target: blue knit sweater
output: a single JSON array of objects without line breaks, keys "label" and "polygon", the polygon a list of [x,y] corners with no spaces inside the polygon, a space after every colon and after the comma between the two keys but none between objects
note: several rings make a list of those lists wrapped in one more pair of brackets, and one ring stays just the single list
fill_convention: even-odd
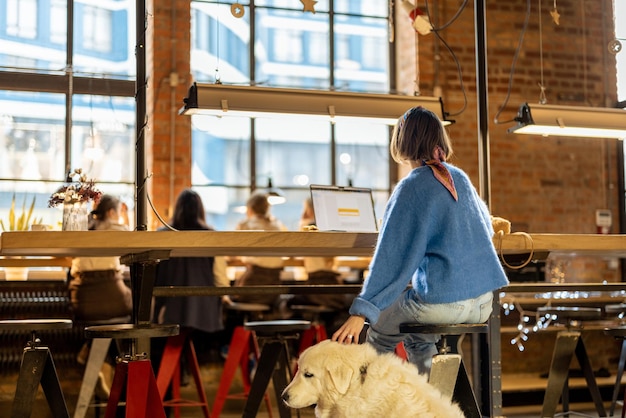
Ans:
[{"label": "blue knit sweater", "polygon": [[413,297],[426,303],[448,303],[473,298],[506,285],[508,281],[492,242],[493,229],[488,209],[463,171],[449,164],[445,163],[453,178],[458,195],[456,202],[450,193],[434,176],[430,166],[418,167],[398,183],[387,204],[375,251],[361,292],[355,299],[350,309],[350,314],[363,315],[372,323],[377,323],[380,312],[392,304],[411,282]]}]

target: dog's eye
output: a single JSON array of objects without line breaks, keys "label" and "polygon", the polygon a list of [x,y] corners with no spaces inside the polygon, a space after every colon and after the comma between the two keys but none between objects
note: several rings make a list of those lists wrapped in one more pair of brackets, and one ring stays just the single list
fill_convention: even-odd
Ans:
[{"label": "dog's eye", "polygon": [[308,372],[304,372],[304,374],[303,374],[305,378],[312,378],[314,375],[312,373]]}]

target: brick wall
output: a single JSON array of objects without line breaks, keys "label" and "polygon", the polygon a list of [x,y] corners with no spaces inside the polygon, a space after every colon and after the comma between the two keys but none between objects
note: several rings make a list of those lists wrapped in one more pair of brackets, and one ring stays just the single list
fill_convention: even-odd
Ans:
[{"label": "brick wall", "polygon": [[[190,72],[190,0],[174,0],[168,1],[154,0],[147,7],[147,23],[152,35],[148,44],[148,114],[146,138],[152,146],[148,165],[152,174],[148,189],[152,200],[159,214],[167,220],[171,213],[176,198],[183,189],[191,185],[191,118],[178,115],[178,111],[183,105],[182,99],[187,96],[188,88],[192,82]],[[149,208],[149,229],[154,229],[161,225]]]},{"label": "brick wall", "polygon": [[[538,84],[541,80],[540,45],[543,44],[543,83],[548,103],[577,106],[609,106],[616,101],[616,82],[615,59],[607,50],[607,43],[613,36],[613,22],[611,0],[593,2],[573,0],[557,2],[561,25],[554,25],[549,13],[553,6],[553,2],[543,2],[541,37],[540,43],[537,2],[531,2],[531,14],[514,75],[510,97],[496,124],[494,118],[506,100],[510,70],[526,11],[526,2],[506,2],[491,0],[486,2],[488,70],[488,95],[492,213],[512,221],[513,230],[532,232],[567,233],[595,233],[595,209],[608,208],[613,211],[614,225],[611,232],[617,232],[618,204],[616,140],[549,138],[506,134],[521,103],[538,103],[541,91]],[[457,157],[452,161],[467,171],[478,187],[478,144],[476,100],[473,2],[470,2],[454,23],[440,33],[458,57],[467,98],[467,108],[460,114],[452,117],[457,122],[449,129]],[[455,113],[462,109],[464,100],[455,63],[446,48],[432,34],[418,37],[420,91],[425,95],[432,95],[436,84],[440,85],[446,110]],[[396,32],[400,60],[397,77],[400,91],[412,92],[415,75],[415,35],[405,14],[400,10],[397,17],[398,28]],[[431,16],[437,15],[436,26],[441,26],[451,19],[460,3],[456,1],[428,2],[439,6],[439,10],[431,10]]]}]

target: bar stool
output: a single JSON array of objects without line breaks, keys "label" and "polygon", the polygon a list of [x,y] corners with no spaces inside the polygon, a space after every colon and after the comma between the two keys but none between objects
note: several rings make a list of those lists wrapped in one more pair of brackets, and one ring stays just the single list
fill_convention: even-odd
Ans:
[{"label": "bar stool", "polygon": [[36,335],[37,331],[59,330],[72,328],[72,321],[67,319],[27,319],[23,320],[0,320],[0,331],[26,331],[31,333],[31,340],[25,344],[12,407],[11,418],[27,418],[31,416],[34,402],[40,384],[54,418],[69,418],[69,414],[51,353],[48,347],[42,344]]},{"label": "bar stool", "polygon": [[551,307],[547,306],[538,308],[537,314],[549,319],[553,322],[560,322],[566,324],[566,329],[557,333],[542,409],[542,417],[553,417],[561,397],[564,412],[569,411],[569,399],[568,380],[569,368],[573,355],[575,354],[584,376],[599,416],[606,416],[601,396],[584,343],[581,337],[582,321],[601,319],[602,313],[601,308],[583,307]]},{"label": "bar stool", "polygon": [[301,337],[298,351],[298,355],[300,354],[309,347],[321,341],[328,339],[327,332],[325,325],[320,319],[320,314],[334,312],[335,310],[323,305],[292,305],[288,308],[295,312],[301,312],[304,318],[310,320],[310,328],[304,331]]},{"label": "bar stool", "polygon": [[448,344],[447,337],[467,334],[488,333],[488,324],[435,324],[405,323],[400,325],[399,329],[401,333],[420,334],[441,334],[438,352],[432,359],[432,365],[429,377],[429,383],[439,389],[444,396],[457,402],[467,418],[478,418],[482,417],[479,406],[474,393],[462,358],[457,349]]},{"label": "bar stool", "polygon": [[[612,304],[606,305],[604,309],[606,314],[611,314],[616,316],[620,325],[616,328],[605,328],[604,333],[617,339],[621,339],[622,341],[615,384],[612,396],[612,400],[610,405],[609,416],[613,416],[621,387],[621,382],[626,362],[626,331],[624,317],[625,312],[626,313],[626,303],[621,303],[619,304]],[[626,407],[626,403],[623,398],[624,404],[622,414],[623,418]]]},{"label": "bar stool", "polygon": [[[209,407],[202,381],[199,364],[196,354],[195,348],[189,330],[184,330],[178,335],[168,337],[162,357],[156,379],[157,386],[164,406],[169,406],[174,408],[175,417],[180,418],[180,407],[200,407],[205,418],[209,418],[210,414]],[[198,397],[198,401],[194,401],[181,398],[180,387],[180,360],[183,352],[188,363],[189,369],[194,379]],[[170,385],[172,390],[172,398],[164,401],[167,390]]]},{"label": "bar stool", "polygon": [[259,358],[257,368],[243,412],[242,418],[252,418],[256,417],[262,398],[266,392],[271,378],[273,384],[278,406],[280,418],[286,418],[291,417],[291,410],[281,400],[281,393],[287,385],[292,376],[290,365],[289,341],[299,339],[300,333],[309,329],[311,325],[310,321],[300,320],[276,320],[274,321],[264,321],[248,322],[243,325],[246,330],[254,332],[262,344],[261,354]]},{"label": "bar stool", "polygon": [[[258,362],[260,351],[256,337],[252,331],[245,329],[243,325],[235,326],[230,342],[229,348],[216,395],[214,399],[211,414],[214,418],[219,417],[227,399],[246,399],[251,387],[250,370],[251,355],[254,361]],[[227,309],[239,312],[244,314],[244,324],[250,314],[260,318],[264,312],[270,311],[270,305],[247,303],[233,303],[225,306]],[[243,393],[236,393],[230,394],[230,389],[238,368],[241,369],[243,388]],[[272,416],[271,404],[269,398],[266,393],[265,401],[270,417]]]},{"label": "bar stool", "polygon": [[[92,340],[87,359],[79,393],[74,413],[73,418],[82,418],[86,415],[87,409],[91,406],[100,406],[100,404],[90,405],[99,376],[99,374],[106,359],[111,344],[113,340],[110,338],[97,338]],[[108,325],[121,324],[130,321],[130,316],[94,321],[90,321],[84,326]]]},{"label": "bar stool", "polygon": [[90,338],[131,339],[130,352],[123,357],[118,359],[112,386],[106,409],[105,418],[115,418],[118,405],[123,392],[126,391],[126,418],[165,418],[165,414],[150,361],[145,353],[136,353],[136,339],[174,336],[179,333],[179,325],[131,324],[121,324],[119,325],[108,325],[93,326],[85,328],[85,337]]}]

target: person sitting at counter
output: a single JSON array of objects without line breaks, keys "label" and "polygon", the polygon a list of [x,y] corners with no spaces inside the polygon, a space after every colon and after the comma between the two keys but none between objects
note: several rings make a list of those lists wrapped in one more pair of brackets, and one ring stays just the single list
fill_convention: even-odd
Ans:
[{"label": "person sitting at counter", "polygon": [[[246,270],[238,277],[235,280],[234,286],[259,285],[277,285],[281,284],[280,277],[283,267],[283,261],[281,257],[241,257],[241,261],[246,266]],[[267,194],[262,192],[255,192],[248,199],[246,205],[246,218],[238,223],[235,229],[240,230],[283,231],[287,230],[283,223],[272,215],[270,211],[271,206],[268,200]],[[278,297],[275,295],[240,295],[231,297],[231,301],[238,302],[255,303],[268,305],[273,308],[276,307]]]},{"label": "person sitting at counter", "polygon": [[419,106],[410,109],[399,118],[393,132],[390,147],[391,156],[399,163],[408,163],[413,170],[398,183],[388,201],[367,278],[360,293],[354,300],[349,310],[351,315],[331,338],[341,343],[357,343],[366,320],[370,323],[366,339],[380,352],[393,352],[399,342],[403,342],[410,362],[416,365],[421,373],[429,374],[439,335],[429,334],[400,334],[399,325],[408,322],[428,324],[457,323],[485,323],[492,312],[493,291],[506,285],[508,281],[492,242],[493,229],[488,208],[475,189],[466,173],[447,162],[452,153],[451,142],[440,120],[433,112]]}]

